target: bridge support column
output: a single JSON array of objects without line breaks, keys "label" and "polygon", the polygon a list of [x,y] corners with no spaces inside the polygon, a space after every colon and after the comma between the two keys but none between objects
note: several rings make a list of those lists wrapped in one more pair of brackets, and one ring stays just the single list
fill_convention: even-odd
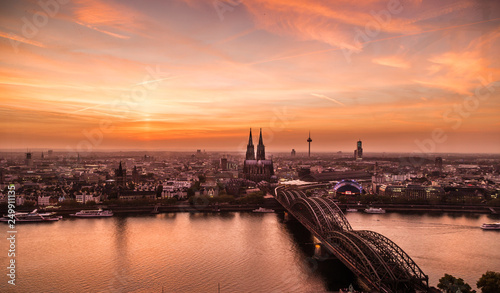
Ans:
[{"label": "bridge support column", "polygon": [[321,244],[315,244],[314,257],[316,259],[322,259],[322,251]]},{"label": "bridge support column", "polygon": [[313,241],[315,246],[313,258],[321,261],[329,259],[336,259],[336,258],[332,253],[328,251],[328,249],[323,246],[321,242],[313,236]]},{"label": "bridge support column", "polygon": [[323,261],[329,259],[336,259],[336,257],[332,254],[320,244],[315,244],[315,249],[314,253],[313,258],[319,260],[319,261]]}]

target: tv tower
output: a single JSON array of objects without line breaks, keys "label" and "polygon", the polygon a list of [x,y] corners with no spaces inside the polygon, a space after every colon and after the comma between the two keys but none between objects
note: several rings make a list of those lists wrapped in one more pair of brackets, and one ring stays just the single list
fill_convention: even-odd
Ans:
[{"label": "tv tower", "polygon": [[309,144],[309,148],[308,155],[310,158],[310,145],[312,141],[312,139],[310,137],[310,130],[309,132],[309,136],[307,140],[308,144]]}]

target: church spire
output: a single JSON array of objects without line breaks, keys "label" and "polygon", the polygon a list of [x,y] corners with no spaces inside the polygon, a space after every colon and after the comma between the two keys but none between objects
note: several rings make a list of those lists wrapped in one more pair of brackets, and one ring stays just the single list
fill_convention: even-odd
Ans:
[{"label": "church spire", "polygon": [[257,160],[265,160],[265,147],[263,143],[262,134],[262,129],[260,129],[259,143],[257,147]]},{"label": "church spire", "polygon": [[248,145],[251,146],[253,146],[253,141],[251,128],[250,127],[249,141]]},{"label": "church spire", "polygon": [[246,160],[255,160],[255,154],[253,142],[252,135],[251,127],[250,129],[249,140],[247,147],[246,158]]}]

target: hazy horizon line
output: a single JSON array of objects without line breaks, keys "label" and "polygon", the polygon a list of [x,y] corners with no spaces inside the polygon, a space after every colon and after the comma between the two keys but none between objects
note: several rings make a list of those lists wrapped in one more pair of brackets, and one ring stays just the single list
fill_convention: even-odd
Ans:
[{"label": "hazy horizon line", "polygon": [[[182,150],[177,149],[173,150],[157,149],[100,149],[96,150],[79,152],[72,150],[52,148],[30,148],[26,149],[22,148],[10,149],[6,149],[0,148],[0,153],[17,152],[47,152],[51,150],[55,152],[66,153],[76,153],[82,155],[94,153],[124,152],[162,152],[185,153],[195,153],[199,150],[203,153],[240,153],[244,155],[245,151],[239,151],[215,150],[211,149],[207,150],[203,149]],[[375,154],[405,154],[422,156],[420,155],[439,155],[446,154],[450,155],[455,154],[465,154],[472,155],[476,154],[487,155],[500,155],[500,152],[495,153],[489,152],[426,152],[404,151],[388,151],[382,152],[378,151],[370,152],[364,151],[364,155]],[[318,154],[351,154],[353,151],[343,151],[321,151],[311,152],[311,155]],[[267,151],[267,154],[290,153],[290,151],[279,151],[271,152]],[[296,154],[307,154],[307,151],[296,151]]]}]

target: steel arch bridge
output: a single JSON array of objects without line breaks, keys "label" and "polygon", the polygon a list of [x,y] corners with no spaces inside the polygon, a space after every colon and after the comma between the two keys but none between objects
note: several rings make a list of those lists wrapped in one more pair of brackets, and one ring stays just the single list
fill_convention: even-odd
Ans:
[{"label": "steel arch bridge", "polygon": [[315,197],[309,197],[301,190],[284,186],[278,186],[275,191],[276,198],[284,208],[300,222],[321,242],[323,247],[327,249],[340,260],[352,271],[368,283],[372,288],[382,292],[406,292],[429,291],[428,278],[413,260],[396,244],[388,238],[376,232],[365,230],[353,230],[340,208],[330,199]]}]

